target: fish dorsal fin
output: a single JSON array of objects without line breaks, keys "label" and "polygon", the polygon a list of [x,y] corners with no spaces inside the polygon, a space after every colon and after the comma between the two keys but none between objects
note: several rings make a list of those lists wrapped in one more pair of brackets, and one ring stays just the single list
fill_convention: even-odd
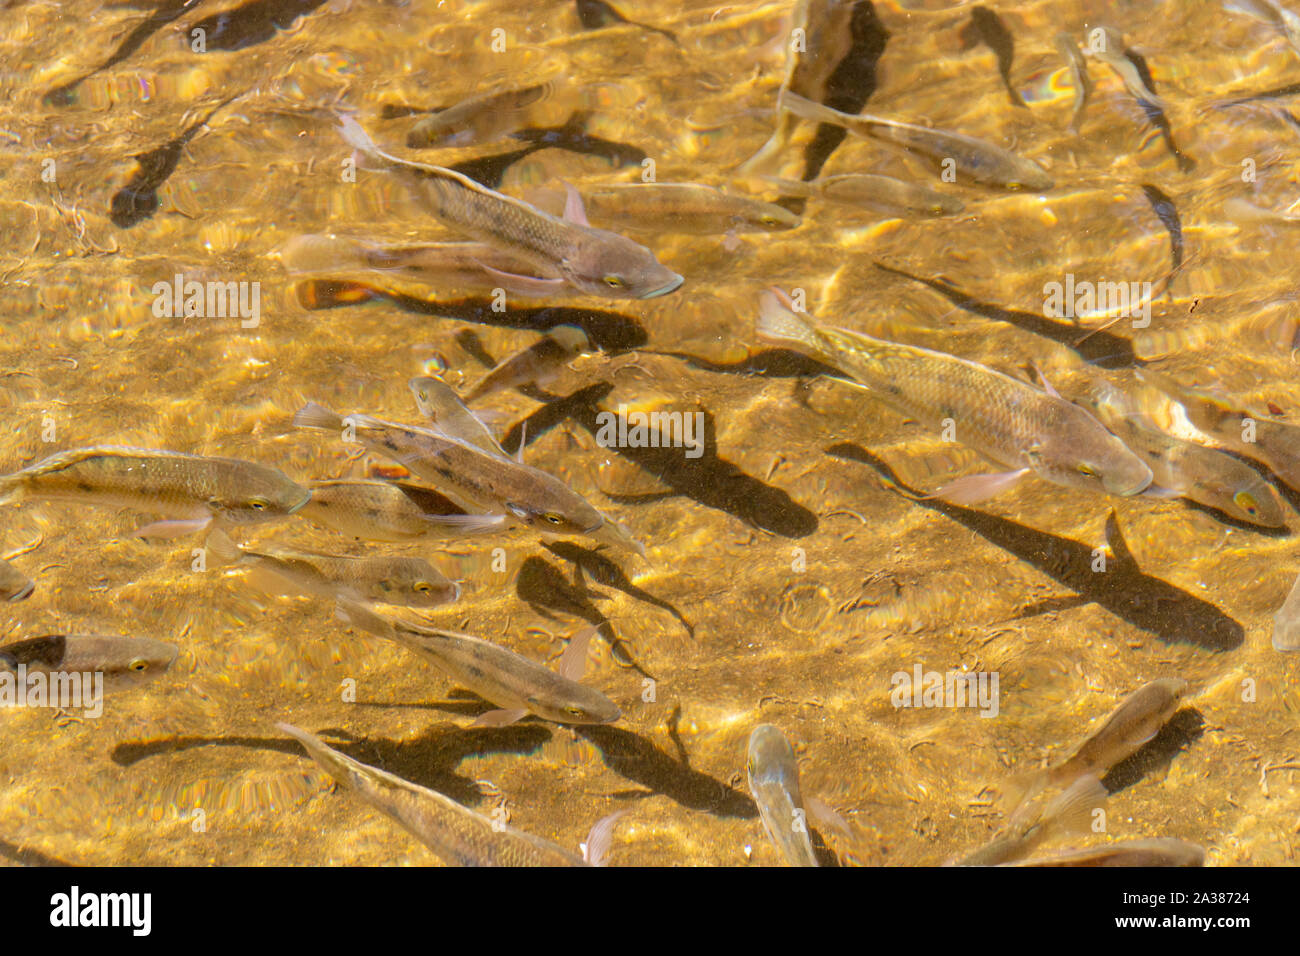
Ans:
[{"label": "fish dorsal fin", "polygon": [[577,682],[581,680],[585,672],[587,655],[591,639],[598,632],[600,625],[586,627],[573,636],[558,662],[557,671],[564,678]]},{"label": "fish dorsal fin", "polygon": [[584,226],[590,226],[581,195],[573,185],[567,182],[561,182],[566,192],[566,199],[563,217],[566,221]]}]

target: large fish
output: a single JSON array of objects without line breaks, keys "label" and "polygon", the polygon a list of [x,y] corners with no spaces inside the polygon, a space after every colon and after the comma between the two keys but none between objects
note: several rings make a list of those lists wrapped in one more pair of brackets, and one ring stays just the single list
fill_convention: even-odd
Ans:
[{"label": "large fish", "polygon": [[755,728],[749,737],[747,763],[749,788],[758,806],[764,829],[790,866],[819,866],[810,841],[794,752],[782,731],[769,723]]},{"label": "large fish", "polygon": [[39,673],[48,676],[92,673],[102,675],[104,695],[131,690],[155,679],[167,671],[178,655],[178,646],[149,638],[90,635],[49,635],[0,646],[0,672],[16,674],[21,664],[28,675]]}]

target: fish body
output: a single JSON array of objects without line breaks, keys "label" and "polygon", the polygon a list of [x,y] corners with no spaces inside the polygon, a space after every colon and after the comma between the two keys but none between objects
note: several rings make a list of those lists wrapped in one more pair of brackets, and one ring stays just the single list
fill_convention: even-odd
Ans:
[{"label": "fish body", "polygon": [[509,459],[507,454],[485,424],[477,417],[445,382],[430,376],[418,376],[411,379],[408,384],[415,398],[420,414],[445,434],[496,456]]},{"label": "fish body", "polygon": [[69,500],[110,507],[123,507],[180,519],[218,518],[233,524],[247,524],[274,519],[294,513],[309,501],[310,493],[275,469],[244,460],[114,446],[97,446],[58,453],[12,474],[0,477],[0,500],[27,498]]},{"label": "fish body", "polygon": [[1026,856],[1047,840],[1065,833],[1080,832],[1091,822],[1093,813],[1106,799],[1108,792],[1095,776],[1083,776],[1072,782],[1067,788],[1046,801],[1029,799],[1013,813],[1006,824],[989,843],[956,862],[956,866],[988,866],[1003,865]]},{"label": "fish body", "polygon": [[996,54],[1000,74],[1013,105],[1027,108],[1027,105],[1012,83],[1010,74],[1014,59],[1014,38],[1000,17],[993,11],[980,5],[971,9],[970,20],[960,33],[964,48],[968,48],[981,42]]},{"label": "fish body", "polygon": [[22,601],[31,595],[35,588],[35,582],[23,572],[7,560],[0,558],[0,600],[15,602]]},{"label": "fish body", "polygon": [[1025,867],[1199,867],[1204,865],[1205,851],[1201,846],[1172,837],[1123,841],[1075,850],[1069,850],[1047,856],[1009,863],[1003,865]]},{"label": "fish body", "polygon": [[0,671],[16,673],[19,665],[24,665],[27,674],[41,673],[46,675],[95,673],[103,675],[103,691],[105,695],[131,690],[159,677],[170,668],[178,654],[178,646],[149,638],[87,635],[49,635],[0,646]]},{"label": "fish body", "polygon": [[1086,60],[1073,39],[1068,33],[1059,33],[1055,39],[1055,44],[1068,66],[1074,88],[1074,103],[1070,129],[1077,134],[1093,87],[1088,71]]},{"label": "fish body", "polygon": [[535,343],[502,361],[485,375],[473,389],[465,395],[464,403],[472,403],[496,391],[530,385],[541,387],[549,384],[560,370],[577,355],[589,349],[590,343],[584,331],[576,326],[565,325],[551,329]]},{"label": "fish body", "polygon": [[406,143],[409,148],[458,147],[491,141],[518,128],[530,108],[547,99],[555,89],[553,81],[525,86],[516,86],[490,91],[424,117],[409,130]]},{"label": "fish body", "polygon": [[771,292],[765,294],[758,326],[759,338],[793,347],[847,373],[887,405],[933,428],[943,428],[945,422],[954,422],[956,439],[1006,468],[1028,470],[1057,485],[1125,496],[1140,494],[1152,481],[1152,471],[1086,411],[1064,399],[977,363],[932,350],[893,343],[854,332],[815,325],[808,316],[785,309]]},{"label": "fish body", "polygon": [[298,512],[302,517],[358,540],[394,542],[451,539],[501,528],[501,520],[492,516],[440,513],[456,506],[437,492],[404,482],[344,479],[314,482],[310,486],[311,500]]},{"label": "fish body", "polygon": [[773,725],[765,724],[756,727],[749,737],[747,763],[749,788],[758,806],[764,829],[790,866],[818,866],[809,837],[795,754],[784,734]]},{"label": "fish body", "polygon": [[844,174],[823,177],[806,182],[783,179],[771,179],[784,193],[809,198],[817,197],[830,201],[858,206],[891,215],[930,216],[956,215],[964,210],[965,206],[960,200],[922,185],[875,174]]},{"label": "fish body", "polygon": [[586,866],[582,857],[548,840],[525,833],[467,808],[441,794],[355,760],[326,745],[316,737],[288,724],[277,724],[278,729],[299,741],[312,759],[341,784],[370,805],[394,819],[450,866]]},{"label": "fish body", "polygon": [[785,93],[780,102],[781,107],[804,118],[843,127],[857,136],[886,140],[941,161],[953,160],[958,172],[978,182],[1013,189],[1047,190],[1054,185],[1050,175],[1039,165],[985,141],[961,134],[863,114],[851,115],[814,102],[794,93]]},{"label": "fish body", "polygon": [[1186,172],[1195,167],[1195,160],[1180,151],[1174,140],[1171,127],[1165,113],[1166,104],[1154,91],[1154,82],[1144,57],[1127,46],[1121,34],[1109,27],[1100,27],[1093,31],[1088,52],[1111,67],[1137,102],[1150,123],[1156,128],[1182,171]]},{"label": "fish body", "polygon": [[800,224],[800,217],[781,206],[738,195],[728,194],[714,187],[696,183],[622,183],[592,187],[583,191],[583,199],[588,216],[599,221],[607,220],[630,229],[700,235],[722,234],[731,231],[776,231],[794,228]]},{"label": "fish body", "polygon": [[429,211],[444,223],[540,270],[542,275],[557,275],[585,293],[614,298],[649,298],[673,292],[683,283],[683,277],[662,266],[648,249],[621,235],[550,215],[525,202],[492,190],[453,170],[402,160],[379,149],[351,116],[343,116],[341,129],[348,142],[382,167],[399,174],[420,197]]}]

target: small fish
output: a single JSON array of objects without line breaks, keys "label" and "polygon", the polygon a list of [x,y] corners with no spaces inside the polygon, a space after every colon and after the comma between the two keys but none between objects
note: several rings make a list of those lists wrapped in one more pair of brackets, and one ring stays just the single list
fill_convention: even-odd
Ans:
[{"label": "small fish", "polygon": [[1226,400],[1210,394],[1183,387],[1166,376],[1149,369],[1141,369],[1137,374],[1140,379],[1153,384],[1181,406],[1191,424],[1217,442],[1236,452],[1263,463],[1279,478],[1292,488],[1300,490],[1300,426],[1254,416],[1233,406]]},{"label": "small fish", "polygon": [[1074,88],[1074,105],[1070,128],[1075,134],[1079,133],[1083,115],[1093,88],[1088,71],[1086,60],[1073,39],[1068,33],[1059,33],[1055,39],[1055,44],[1068,66]]},{"label": "small fish", "polygon": [[103,675],[103,693],[107,695],[133,689],[159,677],[169,669],[177,657],[178,649],[176,645],[148,638],[134,637],[79,635],[49,635],[0,646],[0,671],[16,674],[19,664],[25,665],[26,674],[42,673],[46,675],[95,673]]},{"label": "small fish", "polygon": [[69,500],[105,507],[125,507],[174,519],[136,530],[142,536],[200,531],[216,520],[232,524],[249,524],[287,516],[307,504],[311,493],[275,469],[239,459],[193,455],[177,452],[110,446],[100,446],[60,452],[12,474],[0,477],[0,502],[25,498]]},{"label": "small fish", "polygon": [[1297,578],[1290,592],[1281,607],[1275,614],[1273,620],[1272,644],[1275,649],[1282,652],[1300,650],[1300,577]]},{"label": "small fish", "polygon": [[780,107],[804,118],[843,127],[855,135],[885,140],[930,156],[941,162],[952,160],[960,173],[978,182],[1013,189],[1025,188],[1040,191],[1052,188],[1053,180],[1038,164],[985,141],[962,134],[919,126],[864,114],[850,115],[813,102],[793,93],[785,93],[780,102]]},{"label": "small fish", "polygon": [[749,788],[758,806],[764,828],[789,865],[814,867],[819,865],[811,845],[794,752],[784,734],[776,726],[764,724],[755,728],[749,737],[747,765]]},{"label": "small fish", "polygon": [[1006,25],[996,13],[982,6],[972,7],[970,20],[959,33],[963,49],[968,49],[981,42],[994,52],[997,58],[999,71],[1013,105],[1028,108],[1025,102],[1012,83],[1010,73],[1014,58],[1014,39]]},{"label": "small fish", "polygon": [[665,29],[629,20],[603,0],[576,0],[576,11],[583,29],[592,30],[622,24],[634,26],[660,34],[677,44],[678,40],[675,34]]},{"label": "small fish", "polygon": [[1199,867],[1204,865],[1205,851],[1201,846],[1172,837],[1123,841],[1087,848],[1063,851],[1052,855],[1004,864],[1019,867]]},{"label": "small fish", "polygon": [[1096,777],[1084,775],[1073,781],[1070,786],[1039,807],[1040,801],[1029,799],[1013,813],[1007,823],[989,843],[952,865],[959,866],[988,866],[1003,865],[1027,855],[1047,840],[1059,835],[1085,831],[1092,821],[1094,811],[1103,804],[1109,793]]},{"label": "small fish", "polygon": [[463,399],[466,404],[474,402],[496,391],[528,385],[544,387],[554,381],[563,367],[576,356],[591,349],[585,332],[577,326],[563,325],[551,329],[535,343],[503,360],[490,371]]},{"label": "small fish", "polygon": [[1180,707],[1188,686],[1185,680],[1178,678],[1161,678],[1145,684],[1129,695],[1093,733],[1064,761],[1051,767],[1012,777],[999,787],[1013,805],[1048,788],[1067,786],[1079,778],[1100,776],[1154,738]]},{"label": "small fish", "polygon": [[395,542],[450,539],[501,529],[505,522],[500,516],[439,513],[456,506],[437,492],[404,482],[394,481],[344,479],[314,482],[310,484],[311,500],[298,511],[300,516],[357,540]]},{"label": "small fish", "polygon": [[492,453],[438,429],[399,425],[359,414],[344,418],[314,403],[298,411],[294,425],[342,433],[345,424],[350,425],[356,441],[395,460],[436,487],[466,511],[510,516],[536,532],[560,535],[581,535],[644,555],[644,549],[617,524],[609,520],[557,478],[531,466]]},{"label": "small fish", "polygon": [[1240,13],[1251,17],[1270,26],[1287,41],[1294,51],[1300,54],[1300,17],[1274,0],[1224,0],[1223,5],[1225,10]]},{"label": "small fish", "polygon": [[[371,806],[398,822],[450,866],[589,866],[584,858],[550,841],[519,831],[498,820],[479,814],[441,794],[355,760],[324,744],[319,738],[288,724],[278,723],[277,729],[299,741],[313,760],[332,777]],[[614,824],[623,812],[602,819],[592,829],[586,844],[590,865],[604,865]]]},{"label": "small fish", "polygon": [[351,116],[341,116],[341,130],[348,143],[380,165],[399,174],[419,195],[433,215],[449,226],[534,266],[544,278],[553,276],[557,286],[565,282],[589,294],[609,297],[643,299],[668,294],[680,287],[684,278],[661,265],[648,249],[620,235],[589,226],[574,191],[563,220],[522,201],[487,188],[450,169],[405,161],[380,150]]},{"label": "small fish", "polygon": [[408,148],[459,147],[492,141],[518,128],[530,108],[546,100],[554,92],[555,82],[542,83],[498,89],[476,96],[422,118],[408,132],[406,143]]},{"label": "small fish", "polygon": [[755,230],[772,232],[797,227],[801,221],[799,216],[780,206],[743,196],[728,194],[714,187],[696,183],[622,183],[591,187],[583,191],[582,198],[588,216],[599,221],[608,221],[634,230],[701,235],[710,235]]},{"label": "small fish", "polygon": [[1180,218],[1176,207],[1172,199],[1155,185],[1143,184],[1142,189],[1153,210],[1169,233],[1171,246],[1171,264],[1170,277],[1174,276],[1182,267],[1184,260],[1184,241]]},{"label": "small fish", "polygon": [[418,376],[411,379],[408,384],[415,398],[418,409],[423,416],[445,433],[497,456],[510,458],[486,426],[466,405],[446,383],[436,378],[427,376]]},{"label": "small fish", "polygon": [[1153,471],[1153,484],[1143,493],[1150,495],[1176,494],[1220,511],[1238,520],[1266,527],[1285,526],[1284,512],[1271,487],[1251,468],[1230,455],[1165,433],[1137,409],[1113,385],[1098,381],[1085,403],[1111,431],[1144,461]]},{"label": "small fish", "polygon": [[186,147],[201,130],[205,128],[214,115],[235,98],[231,97],[218,104],[201,119],[173,139],[151,151],[133,156],[138,168],[129,181],[111,197],[110,220],[119,228],[129,228],[154,215],[160,206],[156,190],[174,173]]},{"label": "small fish", "polygon": [[0,599],[14,603],[24,600],[32,594],[35,588],[35,582],[7,560],[0,558]]},{"label": "small fish", "polygon": [[250,579],[262,590],[275,594],[304,594],[332,601],[340,600],[428,608],[455,602],[460,597],[460,588],[424,558],[388,555],[342,556],[299,551],[273,546],[261,552],[240,548],[219,528],[208,535],[206,546],[223,565],[232,565],[248,571]]},{"label": "small fish", "polygon": [[956,440],[1010,470],[1002,474],[965,477],[939,491],[938,496],[957,504],[970,504],[1003,492],[1030,472],[1061,486],[1128,496],[1138,494],[1152,482],[1152,471],[1089,413],[1052,392],[1042,392],[1024,382],[974,362],[927,349],[897,344],[846,330],[816,326],[807,314],[795,313],[770,292],[764,294],[756,331],[761,339],[792,348],[846,372],[870,393],[906,416],[938,429],[947,421],[956,422]]},{"label": "small fish", "polygon": [[338,616],[354,626],[396,642],[434,665],[458,684],[501,708],[478,717],[477,725],[505,726],[529,714],[561,724],[606,724],[620,719],[621,710],[601,692],[580,683],[589,643],[597,628],[586,628],[573,638],[561,658],[558,672],[503,647],[469,635],[383,618],[356,604],[339,601]]},{"label": "small fish", "polygon": [[807,182],[775,178],[768,179],[786,194],[808,198],[819,198],[835,202],[854,205],[891,215],[928,216],[958,215],[966,208],[960,200],[920,184],[872,174],[844,174],[824,177]]}]

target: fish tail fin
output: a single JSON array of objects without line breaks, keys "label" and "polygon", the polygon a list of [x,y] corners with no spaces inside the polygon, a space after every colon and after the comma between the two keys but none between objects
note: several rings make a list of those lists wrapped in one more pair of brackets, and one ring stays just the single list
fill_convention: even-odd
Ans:
[{"label": "fish tail fin", "polygon": [[1047,782],[1047,770],[1034,770],[1018,774],[998,782],[995,786],[999,793],[999,802],[1004,805],[1009,816],[1039,793]]},{"label": "fish tail fin", "polygon": [[628,810],[620,810],[603,817],[594,824],[588,834],[583,850],[584,859],[592,866],[605,866],[607,857],[612,841],[613,832],[620,818],[627,814]]},{"label": "fish tail fin", "polygon": [[784,90],[779,94],[777,106],[778,111],[783,110],[791,113],[803,119],[834,125],[841,125],[837,112],[829,107],[806,98],[789,90]]},{"label": "fish tail fin", "polygon": [[337,113],[337,117],[339,121],[339,132],[347,143],[360,152],[370,156],[380,156],[380,150],[373,140],[352,115],[345,113]]},{"label": "fish tail fin", "polygon": [[343,418],[336,413],[314,402],[309,402],[295,414],[292,424],[296,427],[336,431],[342,430],[344,423]]},{"label": "fish tail fin", "polygon": [[828,350],[811,319],[806,313],[796,312],[789,307],[789,299],[779,290],[774,288],[761,294],[759,316],[756,322],[756,333],[759,338],[790,347],[824,360],[828,358]]},{"label": "fish tail fin", "polygon": [[1099,808],[1109,795],[1107,788],[1094,775],[1083,775],[1044,806],[1041,818],[1045,826],[1049,826],[1053,831],[1064,834],[1086,833],[1092,823],[1094,811]]}]

